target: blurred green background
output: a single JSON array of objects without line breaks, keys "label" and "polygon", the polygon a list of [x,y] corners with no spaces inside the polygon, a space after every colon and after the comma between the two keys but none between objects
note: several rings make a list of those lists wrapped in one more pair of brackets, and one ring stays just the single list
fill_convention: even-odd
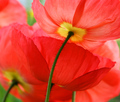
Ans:
[{"label": "blurred green background", "polygon": [[[18,0],[22,3],[21,4],[26,8],[27,16],[28,14],[27,19],[28,17],[27,21],[29,25],[33,25],[36,21],[33,15],[31,8],[31,4],[33,0]],[[22,101],[9,94],[9,95],[6,102],[22,102]],[[0,102],[2,102],[4,96],[6,92],[0,84]],[[120,96],[119,96],[115,98],[110,100],[109,102],[120,102]],[[46,0],[40,0],[40,1],[44,6],[45,1]],[[117,42],[119,46],[120,49],[120,40],[117,40]]]}]

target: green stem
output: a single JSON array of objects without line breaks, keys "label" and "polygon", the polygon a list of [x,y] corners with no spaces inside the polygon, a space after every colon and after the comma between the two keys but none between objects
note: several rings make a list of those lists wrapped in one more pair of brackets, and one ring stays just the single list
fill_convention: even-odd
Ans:
[{"label": "green stem", "polygon": [[58,52],[55,59],[51,69],[50,76],[49,77],[47,90],[45,102],[49,102],[49,99],[51,87],[51,83],[54,70],[56,64],[59,56],[62,50],[69,39],[73,34],[74,36],[74,33],[70,31],[68,34],[67,38],[66,38]]},{"label": "green stem", "polygon": [[72,95],[72,102],[75,102],[76,91],[74,91]]},{"label": "green stem", "polygon": [[18,84],[19,83],[15,80],[13,80],[12,83],[6,93],[3,99],[3,102],[6,102],[6,100],[8,96],[9,93],[14,86]]}]

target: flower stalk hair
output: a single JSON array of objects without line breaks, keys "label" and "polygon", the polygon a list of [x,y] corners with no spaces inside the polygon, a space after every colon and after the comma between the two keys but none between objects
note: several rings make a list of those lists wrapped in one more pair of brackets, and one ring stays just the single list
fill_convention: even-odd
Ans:
[{"label": "flower stalk hair", "polygon": [[68,31],[68,36],[67,37],[63,43],[57,54],[53,64],[52,67],[49,78],[48,82],[48,86],[46,96],[45,102],[49,102],[49,99],[51,87],[52,78],[54,70],[56,64],[60,54],[65,45],[72,35],[74,35],[74,33],[70,31],[69,33]]},{"label": "flower stalk hair", "polygon": [[14,80],[12,80],[12,82],[10,86],[5,95],[3,99],[3,102],[6,102],[7,96],[8,98],[9,93],[14,86],[18,84],[18,81]]}]

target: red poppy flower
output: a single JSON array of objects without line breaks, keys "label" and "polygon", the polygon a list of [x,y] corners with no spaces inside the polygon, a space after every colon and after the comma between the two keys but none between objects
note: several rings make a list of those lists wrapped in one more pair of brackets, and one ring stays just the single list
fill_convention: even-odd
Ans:
[{"label": "red poppy flower", "polygon": [[27,21],[27,17],[25,9],[17,0],[0,0],[0,28],[4,26],[6,26],[12,23],[18,22],[19,23],[26,23]]},{"label": "red poppy flower", "polygon": [[[94,52],[100,55],[111,59],[112,60],[113,60],[117,62],[115,66],[102,80],[99,84],[94,87],[87,90],[81,91],[77,91],[76,94],[76,98],[75,102],[81,102],[79,101],[88,102],[106,102],[110,100],[112,98],[119,95],[120,91],[120,75],[119,64],[120,66],[119,59],[119,49],[117,43],[114,41],[109,41],[107,42],[102,46],[97,49]],[[71,102],[71,100],[67,101],[61,101],[64,102]],[[57,102],[61,102],[59,101],[54,101]]]},{"label": "red poppy flower", "polygon": [[[15,27],[9,26],[9,27],[1,28],[0,31],[1,32],[0,35],[0,51],[1,55],[0,60],[0,83],[6,88],[8,88],[12,81],[13,80],[17,80],[19,82],[17,86],[16,85],[14,89],[13,87],[12,93],[16,96],[21,99],[21,98],[26,99],[26,98],[29,99],[29,98],[33,100],[32,98],[28,97],[23,97],[26,95],[31,96],[35,98],[35,96],[31,94],[36,90],[34,84],[40,84],[40,81],[39,81],[31,75],[31,73],[28,69],[29,65],[27,63],[26,57],[24,56],[25,55],[20,53],[22,53],[20,49],[18,50],[20,51],[16,51],[16,50],[13,45],[12,40],[14,34],[21,34],[21,31],[14,28]],[[19,53],[21,54],[22,56],[19,55]],[[17,27],[19,26],[20,29],[20,27],[18,24]],[[27,102],[29,102],[28,100]],[[32,44],[31,45],[32,47]]]},{"label": "red poppy flower", "polygon": [[70,38],[71,41],[81,45],[86,48],[89,49],[93,48],[99,45],[105,41],[112,39],[115,39],[120,37],[119,31],[120,31],[120,6],[119,0],[74,0],[46,0],[45,5],[44,7],[42,4],[40,4],[39,0],[33,0],[33,4],[32,6],[34,14],[35,17],[41,28],[46,32],[50,34],[50,36],[52,36],[56,38],[62,39],[67,36],[69,31],[71,31],[75,34]]},{"label": "red poppy flower", "polygon": [[[18,81],[18,85],[14,86],[12,90],[11,89],[11,93],[20,99],[24,102],[44,102],[47,88],[47,84],[46,82],[42,82],[36,79],[31,73],[29,69],[31,69],[28,67],[34,67],[30,65],[27,59],[20,46],[16,46],[18,38],[21,42],[22,41],[24,49],[28,48],[27,52],[29,51],[28,55],[32,58],[36,57],[36,53],[39,58],[37,62],[34,66],[40,69],[41,75],[43,75],[43,79],[47,77],[47,72],[49,73],[47,66],[47,64],[44,59],[39,52],[39,51],[33,42],[30,38],[32,34],[32,28],[27,26],[28,25],[13,24],[10,26],[1,28],[0,31],[0,51],[1,55],[0,60],[0,83],[6,90],[9,87],[13,79]],[[50,101],[53,100],[67,100],[71,98],[72,94],[72,92],[64,89],[56,85],[54,85],[51,90],[51,94]],[[41,63],[38,62],[40,61]],[[44,70],[41,69],[43,68]],[[36,70],[35,68],[34,70]],[[45,76],[46,74],[46,77]]]},{"label": "red poppy flower", "polygon": [[[64,49],[61,53],[56,65],[52,80],[52,83],[56,84],[66,89],[71,90],[84,90],[92,87],[99,83],[100,81],[105,75],[114,65],[114,64],[111,60],[94,55],[88,51],[79,46],[76,45],[72,43],[67,43]],[[20,47],[23,51],[27,59],[30,66],[31,71],[36,78],[42,81],[48,82],[48,79],[50,71],[52,65],[57,52],[63,42],[63,41],[56,39],[54,39],[50,37],[41,30],[39,30],[33,35],[35,36],[34,41],[38,48],[40,52],[35,52],[34,49],[36,49],[32,46],[29,50],[28,47],[28,45],[24,45],[26,44],[22,42],[24,41],[20,35],[16,35],[16,36],[13,40],[17,42],[13,43],[16,45],[15,49],[17,49],[17,46],[21,46]],[[47,64],[42,60],[40,56],[43,56],[44,60],[46,60]],[[37,33],[39,33],[38,35],[37,37]]]}]

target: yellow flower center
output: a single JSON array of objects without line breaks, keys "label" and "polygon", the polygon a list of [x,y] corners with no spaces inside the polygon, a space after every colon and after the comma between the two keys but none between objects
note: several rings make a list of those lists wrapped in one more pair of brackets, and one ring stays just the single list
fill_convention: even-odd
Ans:
[{"label": "yellow flower center", "polygon": [[25,81],[23,77],[21,77],[21,76],[17,71],[13,70],[3,70],[5,71],[1,71],[3,72],[3,76],[8,82],[8,84],[11,84],[12,80],[14,80],[18,81],[18,85],[15,86],[15,88],[17,88],[19,93],[22,95],[24,92],[30,92],[31,88],[31,86]]},{"label": "yellow flower center", "polygon": [[75,35],[71,36],[70,40],[74,42],[79,42],[83,40],[83,36],[86,34],[86,30],[81,28],[73,27],[72,24],[65,22],[63,22],[60,26],[57,31],[57,33],[63,37],[65,37],[65,39],[70,31],[74,33],[74,34]]}]

